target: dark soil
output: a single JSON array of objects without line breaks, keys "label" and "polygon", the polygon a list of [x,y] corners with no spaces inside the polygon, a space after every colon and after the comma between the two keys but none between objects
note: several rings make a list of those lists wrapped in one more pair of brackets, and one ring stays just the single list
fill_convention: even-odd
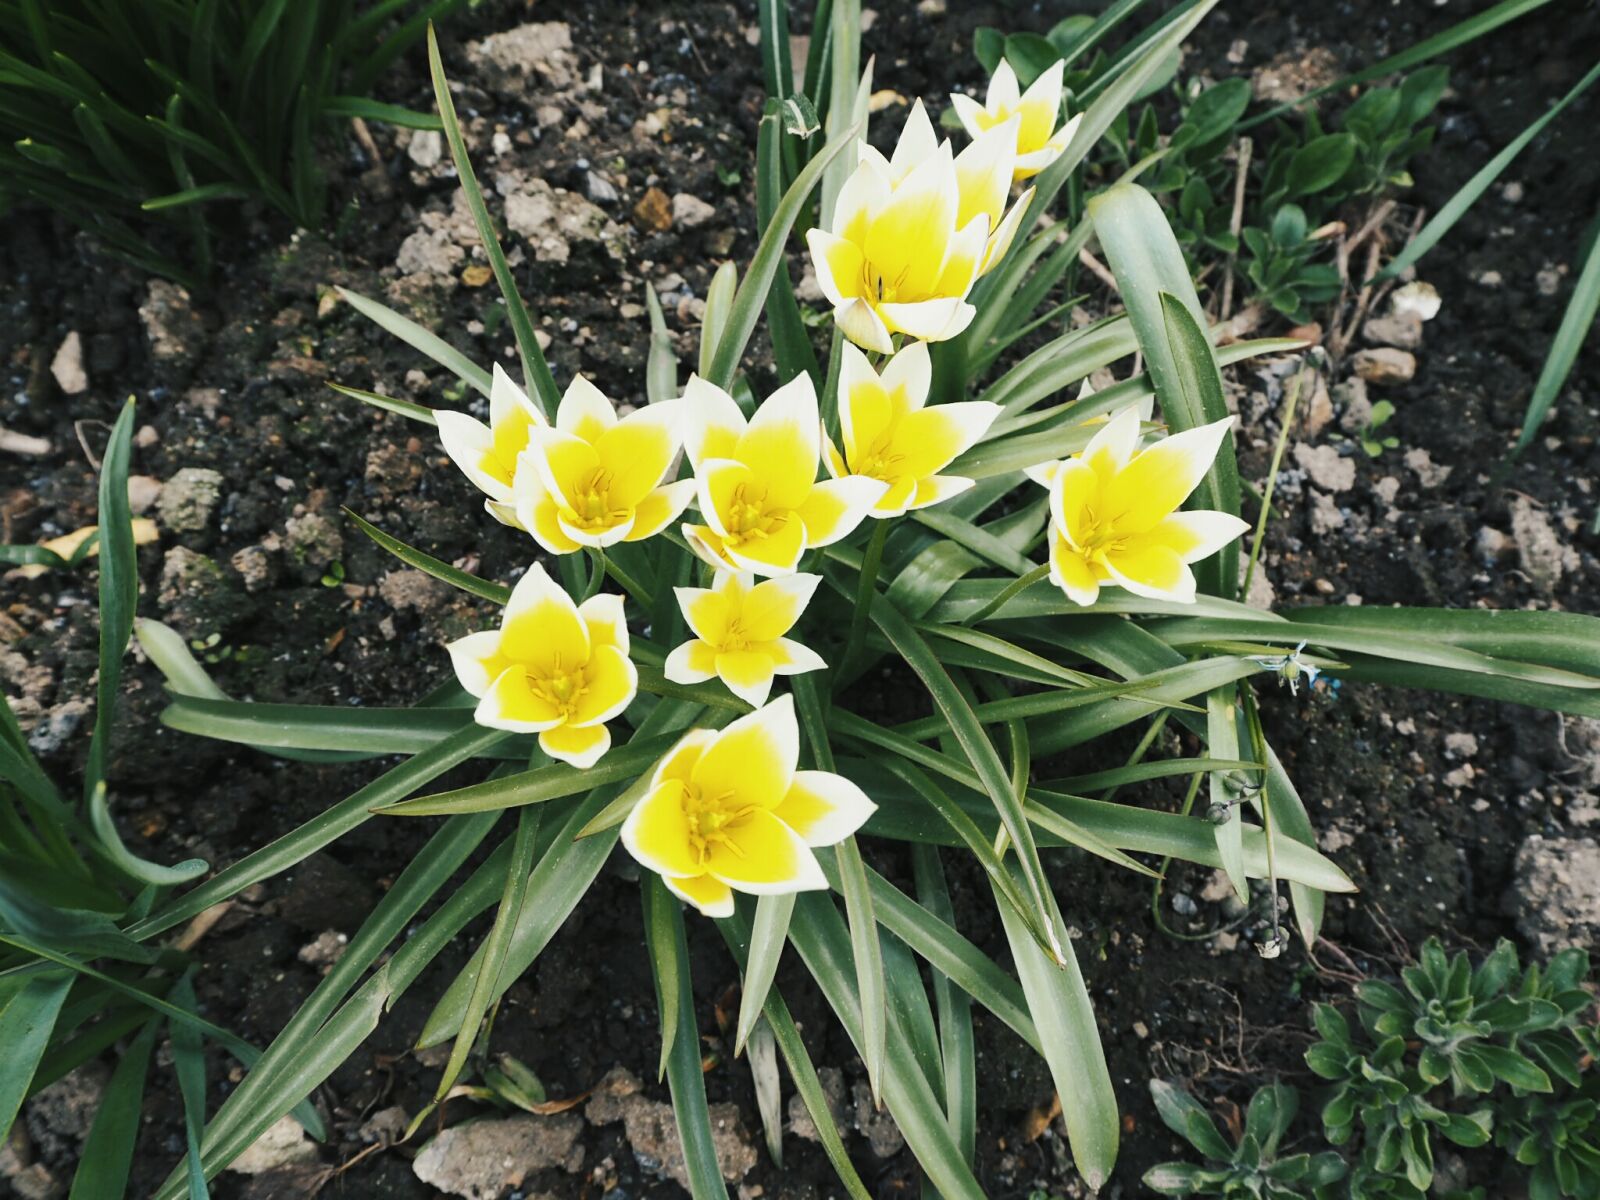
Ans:
[{"label": "dark soil", "polygon": [[[340,147],[332,233],[296,234],[266,216],[243,218],[213,287],[195,297],[179,355],[157,356],[139,316],[149,282],[37,212],[10,215],[0,245],[5,427],[51,441],[45,457],[0,457],[0,541],[35,542],[94,521],[96,460],[121,400],[141,402],[134,473],[166,480],[184,466],[222,472],[222,503],[207,526],[142,550],[143,608],[207,647],[218,683],[236,698],[376,706],[410,703],[447,674],[441,643],[481,624],[487,608],[456,595],[383,583],[396,564],[339,516],[345,504],[409,542],[499,580],[527,565],[528,542],[491,522],[424,429],[335,396],[330,380],[444,405],[459,400],[453,380],[323,295],[333,283],[398,302],[482,363],[513,360],[489,288],[395,277],[395,258],[425,212],[449,212],[454,179],[414,164],[389,131],[374,128],[380,162],[353,140]],[[1309,1002],[1345,994],[1348,970],[1388,970],[1430,933],[1479,947],[1516,932],[1501,902],[1523,837],[1568,830],[1573,773],[1553,715],[1455,698],[1329,684],[1266,698],[1269,732],[1336,859],[1364,890],[1332,902],[1316,962],[1296,943],[1274,962],[1250,950],[1268,932],[1262,904],[1234,919],[1203,895],[1210,872],[1175,869],[1161,905],[1164,924],[1200,940],[1175,940],[1152,922],[1148,881],[1063,852],[1051,865],[1089,982],[1126,1119],[1114,1194],[1137,1195],[1139,1174],[1177,1151],[1145,1096],[1151,1075],[1185,1077],[1202,1096],[1243,1102],[1254,1085],[1278,1075],[1302,1084]],[[1343,530],[1313,534],[1309,490],[1290,472],[1265,556],[1279,602],[1596,608],[1597,357],[1592,339],[1542,435],[1505,483],[1488,484],[1515,432],[1578,267],[1580,232],[1600,204],[1600,160],[1591,152],[1600,99],[1591,92],[1511,168],[1521,197],[1497,187],[1419,268],[1445,300],[1426,332],[1415,382],[1388,390],[1402,447],[1372,461],[1353,446],[1357,485],[1339,497]],[[754,133],[763,96],[751,5],[496,2],[445,26],[446,59],[483,173],[496,130],[509,136],[504,165],[583,195],[597,170],[619,193],[601,208],[620,230],[616,258],[598,241],[573,241],[567,261],[524,261],[518,280],[542,320],[558,380],[581,370],[618,398],[642,392],[644,341],[643,282],[680,276],[667,317],[688,363],[697,343],[695,307],[719,261],[752,253]],[[288,765],[159,727],[160,677],[130,662],[110,773],[129,841],[163,862],[198,855],[222,867],[320,812],[373,776],[373,767]],[[511,989],[494,1047],[525,1060],[556,1097],[582,1093],[616,1065],[654,1081],[658,1024],[630,863],[620,855],[532,970]],[[199,999],[208,1018],[266,1045],[320,976],[298,953],[326,930],[350,934],[435,823],[374,820],[295,871],[250,890],[197,947]],[[1455,55],[1439,136],[1396,220],[1435,209],[1489,156],[1564,92],[1600,53],[1595,7],[1561,3]],[[0,584],[0,678],[36,730],[53,728],[47,763],[63,779],[80,770],[95,663],[94,572]],[[1185,70],[1218,78],[1321,49],[1352,70],[1460,20],[1456,6],[1224,4],[1195,39]],[[979,1013],[979,1177],[993,1197],[1079,1193],[1061,1135],[1026,1136],[1053,1089],[1043,1064]],[[448,952],[318,1095],[335,1133],[321,1159],[334,1167],[367,1150],[358,1130],[378,1109],[424,1105],[438,1073],[407,1052],[436,995],[464,963],[476,936]],[[969,46],[976,25],[1046,29],[1071,6],[954,5],[936,17],[886,4],[866,38],[882,86],[940,103],[942,90],[982,83]],[[491,85],[470,73],[461,46],[531,19],[570,23],[578,75],[601,69],[605,88],[584,103]],[[709,1098],[737,1103],[753,1142],[761,1141],[751,1085],[714,1019],[739,977],[708,925],[691,920],[697,1008],[710,1055]],[[681,1194],[642,1166],[615,1124],[585,1130],[583,1173],[530,1177],[529,1196],[666,1196]],[[1529,496],[1575,553],[1560,581],[1544,587],[1509,561],[1482,557],[1479,529],[1508,530],[1514,497]],[[130,1195],[148,1195],[182,1154],[181,1110],[170,1074],[156,1075]],[[792,955],[779,977],[816,1062],[861,1080],[860,1064]],[[763,1156],[744,1183],[785,1199],[840,1194],[819,1148],[790,1135],[781,1172]],[[323,1195],[425,1197],[402,1147],[372,1153],[327,1184]],[[1277,392],[1241,371],[1245,476],[1262,479],[1276,433]],[[949,856],[963,931],[1000,959],[1006,954],[984,883]],[[713,203],[716,215],[696,229],[645,229],[632,209],[654,185]],[[911,1195],[917,1168],[905,1152],[881,1160],[850,1138],[862,1175],[880,1196]],[[82,333],[91,390],[63,397],[50,379],[50,358],[70,330]],[[426,83],[413,60],[384,97],[426,108]],[[217,1200],[290,1194],[227,1173],[215,1185]],[[231,1062],[212,1055],[213,1105],[239,1078]],[[1417,449],[1449,474],[1431,485],[1401,456]],[[910,874],[891,846],[868,850],[892,877]],[[176,546],[210,557],[216,568],[172,566]],[[1475,756],[1444,748],[1457,731],[1477,736]],[[1102,764],[1082,757],[1047,767],[1058,775]],[[1132,736],[1095,752],[1109,762],[1127,754]],[[1142,803],[1176,804],[1157,787]],[[69,1176],[70,1152],[48,1164]],[[543,126],[539,104],[562,106]]]}]

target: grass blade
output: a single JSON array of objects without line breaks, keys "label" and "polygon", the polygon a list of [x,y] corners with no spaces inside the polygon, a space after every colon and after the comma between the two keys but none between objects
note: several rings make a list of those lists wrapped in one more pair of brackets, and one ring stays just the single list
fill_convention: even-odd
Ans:
[{"label": "grass blade", "polygon": [[47,1046],[73,979],[69,972],[46,971],[35,974],[0,977],[0,1042],[7,1050],[0,1058],[0,1129],[9,1133]]},{"label": "grass blade", "polygon": [[470,574],[410,546],[406,543],[386,533],[347,507],[343,512],[354,521],[364,534],[397,558],[423,572],[470,594],[503,606],[509,601],[510,589]]},{"label": "grass blade", "polygon": [[131,398],[122,408],[100,467],[98,525],[100,549],[99,609],[100,629],[95,721],[85,768],[85,799],[92,797],[95,789],[104,779],[106,751],[116,713],[122,660],[132,633],[138,594],[137,562],[127,484],[135,410]]}]

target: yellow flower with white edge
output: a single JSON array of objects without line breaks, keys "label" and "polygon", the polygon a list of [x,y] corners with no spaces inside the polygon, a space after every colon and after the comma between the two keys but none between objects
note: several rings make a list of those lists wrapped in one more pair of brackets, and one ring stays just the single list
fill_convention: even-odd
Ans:
[{"label": "yellow flower with white edge", "polygon": [[887,354],[893,350],[892,334],[904,334],[919,340],[942,341],[959,335],[976,315],[966,298],[977,279],[1004,255],[1031,197],[1031,191],[1005,212],[1015,164],[1017,121],[999,125],[975,140],[957,157],[948,140],[939,140],[920,100],[914,104],[890,159],[863,142],[857,167],[840,189],[828,229],[810,229],[807,238],[818,285],[835,309],[835,320],[846,337],[865,349]]},{"label": "yellow flower with white edge", "polygon": [[706,525],[684,524],[683,534],[702,559],[719,568],[770,577],[793,574],[805,550],[828,545],[851,533],[888,487],[883,482],[858,476],[818,482],[821,430],[816,393],[809,374],[802,373],[763,402],[748,423],[731,395],[697,376],[691,376],[684,395],[684,447],[696,474],[699,508]]},{"label": "yellow flower with white edge", "polygon": [[519,458],[528,444],[531,432],[548,424],[538,409],[498,364],[494,364],[490,396],[490,420],[488,425],[464,413],[440,409],[435,414],[439,434],[446,453],[472,482],[487,495],[486,509],[502,523],[517,526],[512,499]]},{"label": "yellow flower with white edge", "polygon": [[537,733],[545,754],[580,768],[592,767],[610,746],[610,734],[604,723],[619,715],[637,695],[637,673],[629,658],[629,636],[620,595],[601,593],[577,605],[540,565],[535,565],[517,582],[505,607],[500,628],[469,635],[447,646],[459,681],[479,701],[474,716],[479,725],[520,733]]},{"label": "yellow flower with white edge", "polygon": [[718,571],[710,589],[675,587],[680,609],[696,637],[673,649],[664,663],[665,678],[679,684],[695,684],[717,677],[736,695],[757,708],[767,701],[775,675],[792,675],[825,668],[827,664],[812,650],[786,636],[810,601],[822,576],[811,574],[796,574],[757,582],[750,573]]},{"label": "yellow flower with white edge", "polygon": [[618,419],[612,402],[588,380],[575,376],[559,403],[555,426],[531,430],[514,491],[517,521],[547,550],[558,555],[651,537],[680,515],[694,494],[694,480],[663,483],[679,452],[681,401],[655,402]]},{"label": "yellow flower with white edge", "polygon": [[876,808],[856,784],[832,772],[797,770],[799,735],[791,697],[786,695],[718,731],[692,730],[659,762],[648,792],[623,823],[620,839],[639,864],[661,875],[668,889],[709,917],[727,917],[734,912],[733,891],[763,896],[824,889],[828,885],[811,848],[836,844],[856,832]]},{"label": "yellow flower with white edge", "polygon": [[1118,585],[1141,597],[1193,603],[1197,584],[1188,565],[1211,556],[1247,531],[1247,523],[1229,513],[1205,510],[1180,511],[1180,507],[1206,474],[1231,426],[1232,417],[1162,439],[1141,450],[1139,412],[1133,407],[1121,410],[1097,431],[1083,452],[1034,475],[1048,474],[1050,494],[1050,578],[1075,604],[1094,604],[1102,584]]},{"label": "yellow flower with white edge", "polygon": [[1057,127],[1061,107],[1065,62],[1058,60],[1038,76],[1025,92],[1019,92],[1019,82],[1009,62],[1002,60],[989,84],[983,105],[967,95],[953,93],[950,97],[956,113],[967,132],[976,138],[1014,118],[1019,121],[1014,172],[1016,179],[1026,179],[1042,171],[1058,158],[1071,141],[1082,118],[1081,113]]},{"label": "yellow flower with white edge", "polygon": [[828,469],[833,477],[864,476],[884,481],[889,486],[872,510],[873,517],[886,518],[940,503],[973,486],[973,479],[937,473],[978,441],[1001,412],[1000,406],[982,400],[925,406],[931,380],[931,365],[927,343],[911,342],[886,363],[880,375],[854,345],[844,344],[839,391],[839,413],[844,453],[828,439],[823,446]]}]

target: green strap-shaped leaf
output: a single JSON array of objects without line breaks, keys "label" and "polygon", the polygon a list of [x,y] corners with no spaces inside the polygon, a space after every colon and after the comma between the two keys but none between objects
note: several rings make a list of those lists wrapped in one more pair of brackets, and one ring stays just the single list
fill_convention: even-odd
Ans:
[{"label": "green strap-shaped leaf", "polygon": [[160,1022],[152,1019],[134,1039],[120,1058],[101,1099],[83,1146],[79,1167],[74,1176],[68,1200],[120,1200],[126,1193],[136,1140],[139,1134],[141,1102],[150,1060]]},{"label": "green strap-shaped leaf", "polygon": [[[727,1193],[716,1153],[702,1069],[699,1038],[695,1020],[690,968],[681,905],[654,873],[645,874],[641,888],[647,929],[659,929],[663,936],[650,939],[658,999],[665,1014],[670,1008],[676,1019],[676,1031],[665,1058],[673,1111],[693,1200],[726,1200]],[[669,987],[674,998],[666,999]]]},{"label": "green strap-shaped leaf", "polygon": [[560,396],[552,373],[537,340],[529,312],[518,290],[492,222],[466,148],[444,72],[436,34],[430,22],[427,33],[429,70],[443,128],[459,178],[461,187],[506,306],[508,317],[523,365],[527,391],[547,419],[553,418]]},{"label": "green strap-shaped leaf", "polygon": [[459,351],[428,330],[388,306],[345,288],[336,287],[338,294],[360,313],[431,360],[447,369],[459,379],[486,397],[491,393],[491,373],[479,367]]},{"label": "green strap-shaped leaf", "polygon": [[64,971],[46,971],[30,975],[16,975],[0,978],[0,1042],[7,1050],[0,1058],[0,1130],[8,1134],[25,1097],[29,1094],[31,1081],[49,1042],[73,979],[72,973]]},{"label": "green strap-shaped leaf", "polygon": [[137,562],[127,488],[135,405],[130,398],[119,415],[100,468],[98,527],[100,546],[99,616],[100,629],[95,721],[85,769],[85,799],[92,797],[95,787],[104,780],[106,749],[115,717],[122,662],[132,632],[138,593]]},{"label": "green strap-shaped leaf", "polygon": [[1018,972],[1059,1097],[1075,1164],[1093,1191],[1108,1179],[1116,1158],[1120,1131],[1116,1100],[1088,993],[1064,927],[1057,928],[1058,940],[1066,949],[1064,964],[1053,963],[1045,956],[997,889],[997,903]]}]

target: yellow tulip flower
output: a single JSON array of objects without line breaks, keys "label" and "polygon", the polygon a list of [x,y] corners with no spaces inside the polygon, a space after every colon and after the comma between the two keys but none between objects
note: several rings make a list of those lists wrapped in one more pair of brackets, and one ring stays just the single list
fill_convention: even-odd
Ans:
[{"label": "yellow tulip flower", "polygon": [[673,683],[694,684],[718,677],[732,692],[757,708],[767,701],[775,675],[792,675],[825,668],[827,664],[812,650],[784,636],[799,619],[822,577],[815,574],[796,574],[758,582],[749,573],[718,571],[710,589],[675,587],[679,606],[696,637],[676,647],[665,660],[664,675]]},{"label": "yellow tulip flower", "polygon": [[856,345],[880,353],[892,353],[894,333],[928,341],[944,341],[964,331],[976,312],[965,300],[976,280],[1005,254],[1032,192],[1005,213],[1015,162],[1017,121],[995,126],[956,157],[948,140],[939,141],[920,99],[914,104],[891,158],[862,143],[857,167],[839,191],[829,229],[810,229],[807,239],[818,284],[834,308],[838,328]]},{"label": "yellow tulip flower", "polygon": [[694,375],[685,389],[684,447],[697,476],[699,509],[707,525],[684,524],[683,533],[699,555],[714,566],[768,577],[793,574],[805,549],[832,544],[853,530],[887,488],[882,482],[858,476],[817,482],[821,437],[817,398],[809,375],[802,373],[762,403],[748,423],[734,400],[725,391]]},{"label": "yellow tulip flower", "polygon": [[447,455],[488,498],[485,508],[504,524],[517,525],[512,500],[519,457],[527,446],[532,431],[547,424],[539,410],[498,364],[494,365],[490,397],[490,421],[488,425],[464,413],[438,409],[435,414],[439,435]]},{"label": "yellow tulip flower", "polygon": [[797,770],[799,735],[791,697],[786,695],[718,731],[692,730],[659,762],[648,793],[627,817],[619,836],[630,854],[643,866],[661,875],[668,889],[709,917],[726,917],[734,912],[733,891],[762,895],[822,889],[828,885],[811,848],[839,843],[862,826],[876,807],[855,784],[832,772]]},{"label": "yellow tulip flower", "polygon": [[628,656],[629,640],[621,596],[601,593],[577,606],[540,565],[534,565],[513,588],[498,630],[473,633],[447,646],[461,686],[480,700],[474,715],[478,724],[513,732],[538,734],[540,747],[551,757],[581,768],[592,767],[611,745],[606,722],[621,714],[637,693],[637,673]]},{"label": "yellow tulip flower", "polygon": [[1019,82],[1009,62],[1002,60],[991,79],[983,105],[963,94],[954,94],[950,97],[956,113],[968,133],[975,138],[1013,119],[1018,121],[1014,175],[1017,180],[1029,178],[1043,170],[1057,159],[1071,141],[1082,118],[1080,113],[1057,128],[1063,91],[1064,62],[1059,60],[1037,77],[1027,90],[1019,95]]},{"label": "yellow tulip flower", "polygon": [[1197,584],[1189,565],[1217,552],[1248,530],[1245,521],[1219,511],[1178,510],[1209,469],[1232,422],[1232,417],[1162,439],[1141,451],[1139,412],[1130,406],[1103,425],[1080,454],[1029,475],[1049,477],[1051,513],[1050,578],[1075,604],[1094,604],[1102,584],[1114,584],[1143,597],[1193,603]]},{"label": "yellow tulip flower", "polygon": [[514,491],[517,521],[550,553],[561,554],[649,538],[679,516],[695,492],[693,480],[663,483],[679,451],[680,401],[664,401],[648,405],[619,419],[610,400],[585,378],[575,377],[559,403],[555,426],[532,430]]},{"label": "yellow tulip flower", "polygon": [[843,455],[829,439],[824,447],[829,473],[835,477],[864,476],[884,481],[889,486],[872,510],[873,517],[893,517],[945,501],[974,485],[971,479],[937,473],[979,440],[1001,411],[1000,406],[984,401],[960,402],[925,407],[931,379],[931,364],[926,342],[911,342],[888,362],[880,375],[854,345],[844,344],[839,393],[839,416],[844,445]]}]

